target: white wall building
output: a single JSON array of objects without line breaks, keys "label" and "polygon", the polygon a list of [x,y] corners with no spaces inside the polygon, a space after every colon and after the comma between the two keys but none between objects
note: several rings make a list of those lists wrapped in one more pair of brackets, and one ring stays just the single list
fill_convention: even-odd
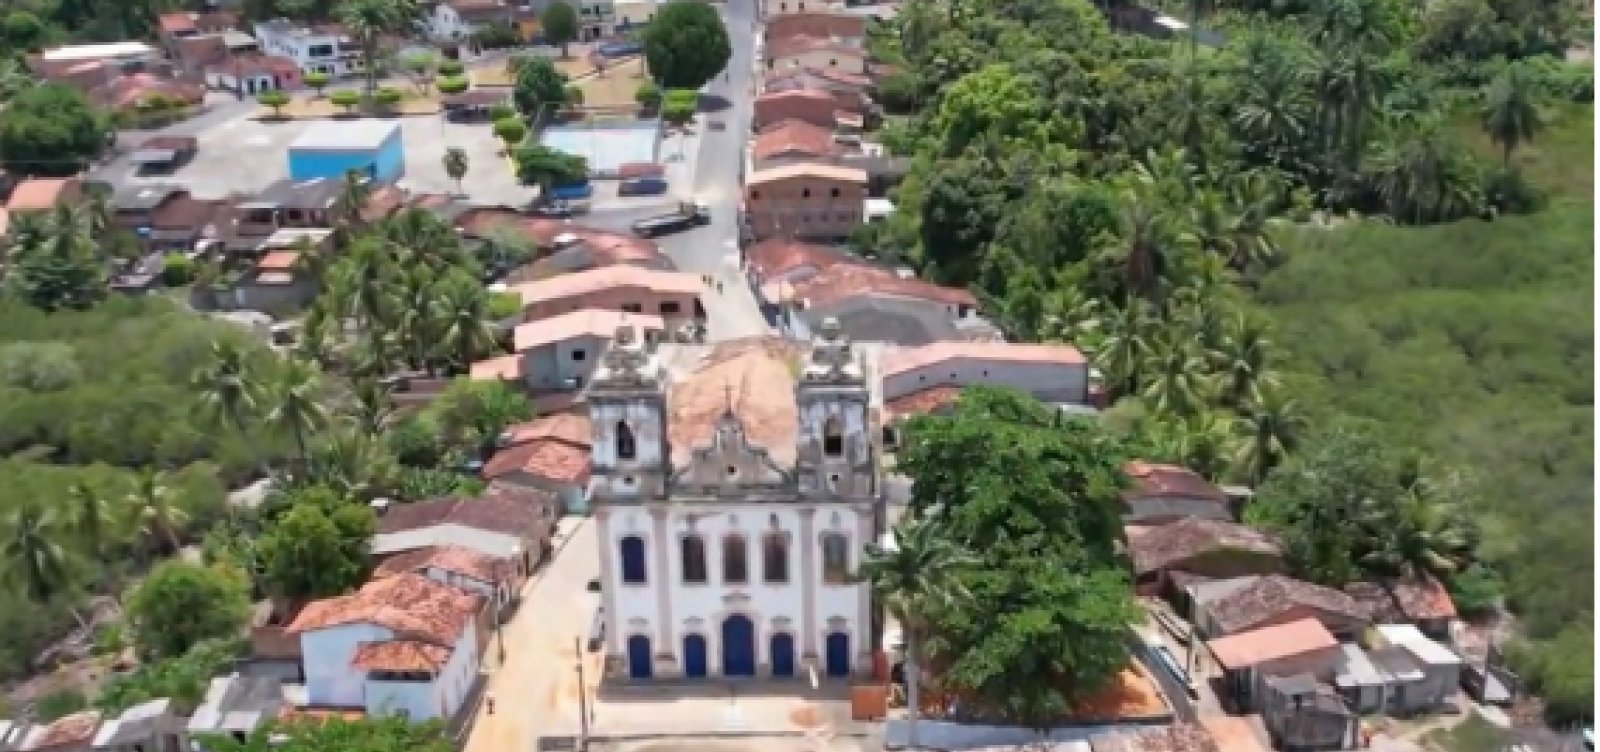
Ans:
[{"label": "white wall building", "polygon": [[289,58],[305,73],[320,72],[335,78],[357,75],[364,70],[364,61],[356,44],[340,30],[306,28],[283,18],[256,23],[253,31],[263,53]]},{"label": "white wall building", "polygon": [[862,359],[834,325],[808,348],[778,338],[718,346],[664,345],[653,349],[627,327],[618,332],[587,393],[593,429],[591,499],[600,534],[608,674],[621,677],[804,677],[813,666],[819,676],[842,677],[870,671],[875,628],[869,588],[851,581],[865,546],[876,539],[882,481],[871,421],[872,379]]}]

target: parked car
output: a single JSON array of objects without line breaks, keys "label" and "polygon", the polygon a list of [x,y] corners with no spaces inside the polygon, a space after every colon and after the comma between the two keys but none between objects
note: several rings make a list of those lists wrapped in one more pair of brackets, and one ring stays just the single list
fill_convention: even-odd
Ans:
[{"label": "parked car", "polygon": [[527,208],[527,212],[533,216],[553,218],[568,218],[587,213],[590,207],[588,201],[576,200],[555,199],[550,201],[536,203]]},{"label": "parked car", "polygon": [[666,193],[668,189],[668,182],[662,177],[641,177],[622,181],[619,185],[618,192],[619,196],[635,196],[658,195]]}]

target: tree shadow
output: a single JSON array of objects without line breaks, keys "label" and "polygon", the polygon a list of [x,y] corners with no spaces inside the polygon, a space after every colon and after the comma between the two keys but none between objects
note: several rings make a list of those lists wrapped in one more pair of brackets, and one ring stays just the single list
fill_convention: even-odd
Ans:
[{"label": "tree shadow", "polygon": [[723,96],[712,94],[701,94],[698,98],[698,102],[697,111],[706,113],[719,112],[732,108],[730,100]]}]

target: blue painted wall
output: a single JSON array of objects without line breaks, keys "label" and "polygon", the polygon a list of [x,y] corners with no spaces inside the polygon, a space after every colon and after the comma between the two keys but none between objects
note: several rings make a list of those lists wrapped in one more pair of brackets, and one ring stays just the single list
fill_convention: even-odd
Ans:
[{"label": "blue painted wall", "polygon": [[297,181],[325,178],[342,179],[349,169],[372,169],[375,179],[381,182],[394,182],[404,174],[404,154],[400,135],[397,130],[377,150],[345,151],[299,150],[291,148],[288,155],[290,178]]}]

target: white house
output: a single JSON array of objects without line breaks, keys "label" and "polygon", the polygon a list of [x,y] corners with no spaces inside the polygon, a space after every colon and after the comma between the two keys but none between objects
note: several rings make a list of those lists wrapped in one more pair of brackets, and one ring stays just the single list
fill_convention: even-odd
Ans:
[{"label": "white house", "polygon": [[432,13],[425,20],[429,34],[435,39],[443,41],[462,40],[470,37],[485,25],[498,21],[514,23],[520,9],[514,4],[501,3],[496,0],[444,0],[434,5]]},{"label": "white house", "polygon": [[364,62],[358,46],[338,27],[303,27],[285,19],[275,19],[256,23],[253,29],[262,53],[281,56],[294,62],[305,73],[319,72],[337,78],[356,75],[364,70]]},{"label": "white house", "polygon": [[778,338],[745,340],[716,346],[664,344],[653,348],[628,327],[618,331],[587,392],[593,437],[590,497],[600,537],[608,674],[640,680],[656,677],[798,677],[814,666],[819,676],[844,677],[870,670],[874,636],[869,588],[851,580],[865,545],[877,538],[876,518],[881,498],[881,470],[873,440],[871,378],[863,361],[836,325],[826,326],[810,347]]},{"label": "white house", "polygon": [[316,601],[306,606],[289,626],[288,633],[300,637],[308,705],[361,709],[369,715],[402,714],[416,720],[452,717],[473,688],[481,649],[477,619],[484,601],[483,597],[410,572],[374,580],[353,594]]}]

